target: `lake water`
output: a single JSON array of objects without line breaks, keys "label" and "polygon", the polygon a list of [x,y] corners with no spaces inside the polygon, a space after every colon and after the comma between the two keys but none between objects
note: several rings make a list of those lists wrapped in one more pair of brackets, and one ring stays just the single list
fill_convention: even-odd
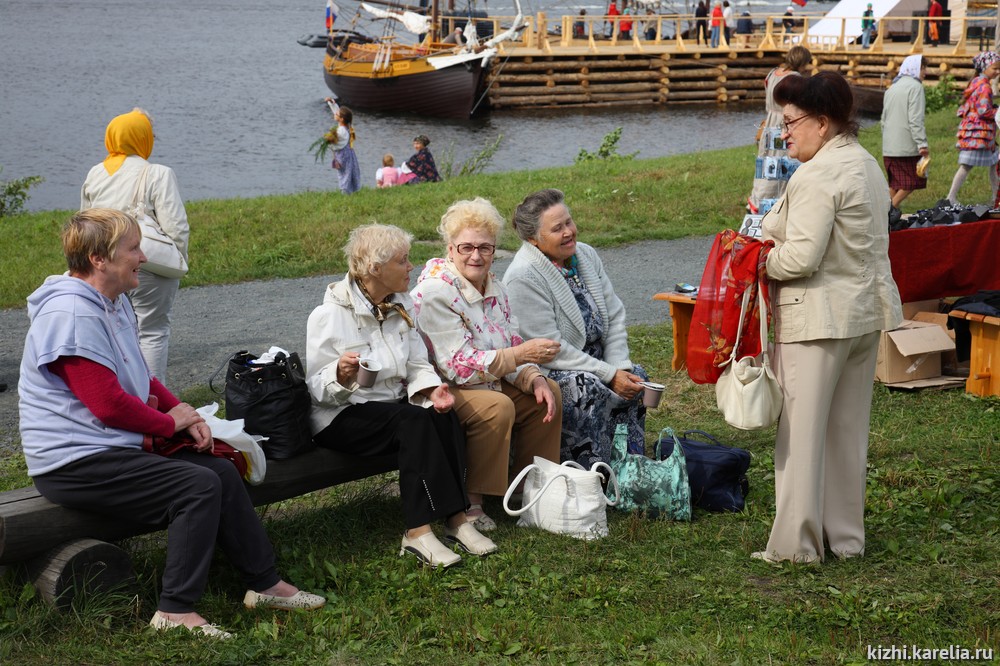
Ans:
[{"label": "lake water", "polygon": [[[157,138],[151,160],[174,167],[187,200],[336,189],[335,173],[325,164],[317,164],[307,147],[332,124],[323,98],[329,95],[322,76],[323,50],[300,46],[295,40],[306,33],[323,32],[324,0],[241,0],[142,2],[131,0],[0,0],[0,180],[40,174],[46,181],[31,189],[30,210],[78,208],[80,187],[89,168],[104,158],[104,129],[111,118],[138,105],[152,114]],[[755,107],[731,108],[677,106],[593,110],[503,111],[473,121],[449,121],[355,113],[356,146],[366,183],[372,183],[383,153],[391,152],[403,160],[412,153],[412,136],[427,133],[439,162],[450,153],[458,164],[503,134],[503,141],[488,171],[495,172],[571,164],[581,148],[596,151],[604,135],[621,125],[620,153],[639,151],[639,158],[750,144],[762,112]],[[544,10],[552,17],[585,9],[592,15],[605,11],[602,2],[524,4],[526,14]],[[340,26],[351,19],[353,4],[342,0]],[[754,11],[784,11],[776,5],[754,0]],[[492,14],[509,14],[496,0],[487,7]]]}]

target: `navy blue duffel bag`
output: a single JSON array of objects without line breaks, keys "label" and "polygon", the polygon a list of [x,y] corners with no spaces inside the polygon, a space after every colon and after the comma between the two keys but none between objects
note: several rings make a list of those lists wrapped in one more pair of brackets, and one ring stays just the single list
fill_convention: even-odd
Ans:
[{"label": "navy blue duffel bag", "polygon": [[[749,484],[746,475],[751,459],[748,450],[725,446],[711,435],[700,430],[689,430],[678,435],[686,460],[692,504],[697,507],[713,512],[742,511],[745,504],[745,498],[749,491]],[[660,453],[661,458],[671,455],[673,446],[666,446],[669,442],[665,439]]]}]

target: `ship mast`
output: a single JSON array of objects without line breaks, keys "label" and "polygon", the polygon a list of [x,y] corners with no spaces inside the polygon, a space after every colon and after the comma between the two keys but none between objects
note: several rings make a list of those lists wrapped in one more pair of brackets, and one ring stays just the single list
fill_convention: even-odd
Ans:
[{"label": "ship mast", "polygon": [[439,42],[439,19],[438,0],[432,0],[431,11],[431,33],[430,42]]}]

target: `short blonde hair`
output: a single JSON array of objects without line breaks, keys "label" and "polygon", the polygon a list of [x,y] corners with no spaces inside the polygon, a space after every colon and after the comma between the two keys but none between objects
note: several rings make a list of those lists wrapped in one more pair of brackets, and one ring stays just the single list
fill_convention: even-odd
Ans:
[{"label": "short blonde hair", "polygon": [[134,229],[137,233],[141,233],[138,223],[131,215],[117,210],[104,208],[92,208],[78,213],[71,217],[64,226],[61,235],[63,250],[71,274],[86,276],[92,273],[91,256],[95,255],[106,260],[113,260],[122,239]]},{"label": "short blonde hair", "polygon": [[352,277],[359,279],[369,274],[374,266],[385,264],[399,254],[410,250],[413,235],[396,226],[373,223],[357,227],[351,231],[348,241],[343,250],[348,262],[349,272]]},{"label": "short blonde hair", "polygon": [[394,166],[394,156],[390,153],[385,153],[382,159],[382,165],[385,166],[390,167]]},{"label": "short blonde hair", "polygon": [[461,200],[452,204],[442,216],[438,231],[445,243],[451,243],[456,236],[466,229],[481,230],[491,235],[497,241],[504,224],[503,218],[491,202],[478,196],[473,200]]}]

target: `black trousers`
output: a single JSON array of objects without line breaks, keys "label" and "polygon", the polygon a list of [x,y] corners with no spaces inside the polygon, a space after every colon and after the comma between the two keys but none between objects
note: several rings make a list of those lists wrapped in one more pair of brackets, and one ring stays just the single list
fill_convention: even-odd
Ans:
[{"label": "black trousers", "polygon": [[42,495],[56,504],[149,525],[167,525],[167,553],[158,610],[170,613],[191,613],[205,589],[216,542],[240,573],[247,588],[260,592],[279,582],[273,549],[236,468],[229,460],[183,450],[169,458],[137,449],[116,449],[92,455],[35,478],[35,486]]},{"label": "black trousers", "polygon": [[400,473],[400,492],[406,529],[415,528],[466,510],[469,505],[466,489],[465,435],[453,409],[441,415],[432,408],[421,408],[408,403],[368,402],[350,406],[339,413],[332,423],[313,438],[318,445],[354,455],[369,456],[397,453]]}]

